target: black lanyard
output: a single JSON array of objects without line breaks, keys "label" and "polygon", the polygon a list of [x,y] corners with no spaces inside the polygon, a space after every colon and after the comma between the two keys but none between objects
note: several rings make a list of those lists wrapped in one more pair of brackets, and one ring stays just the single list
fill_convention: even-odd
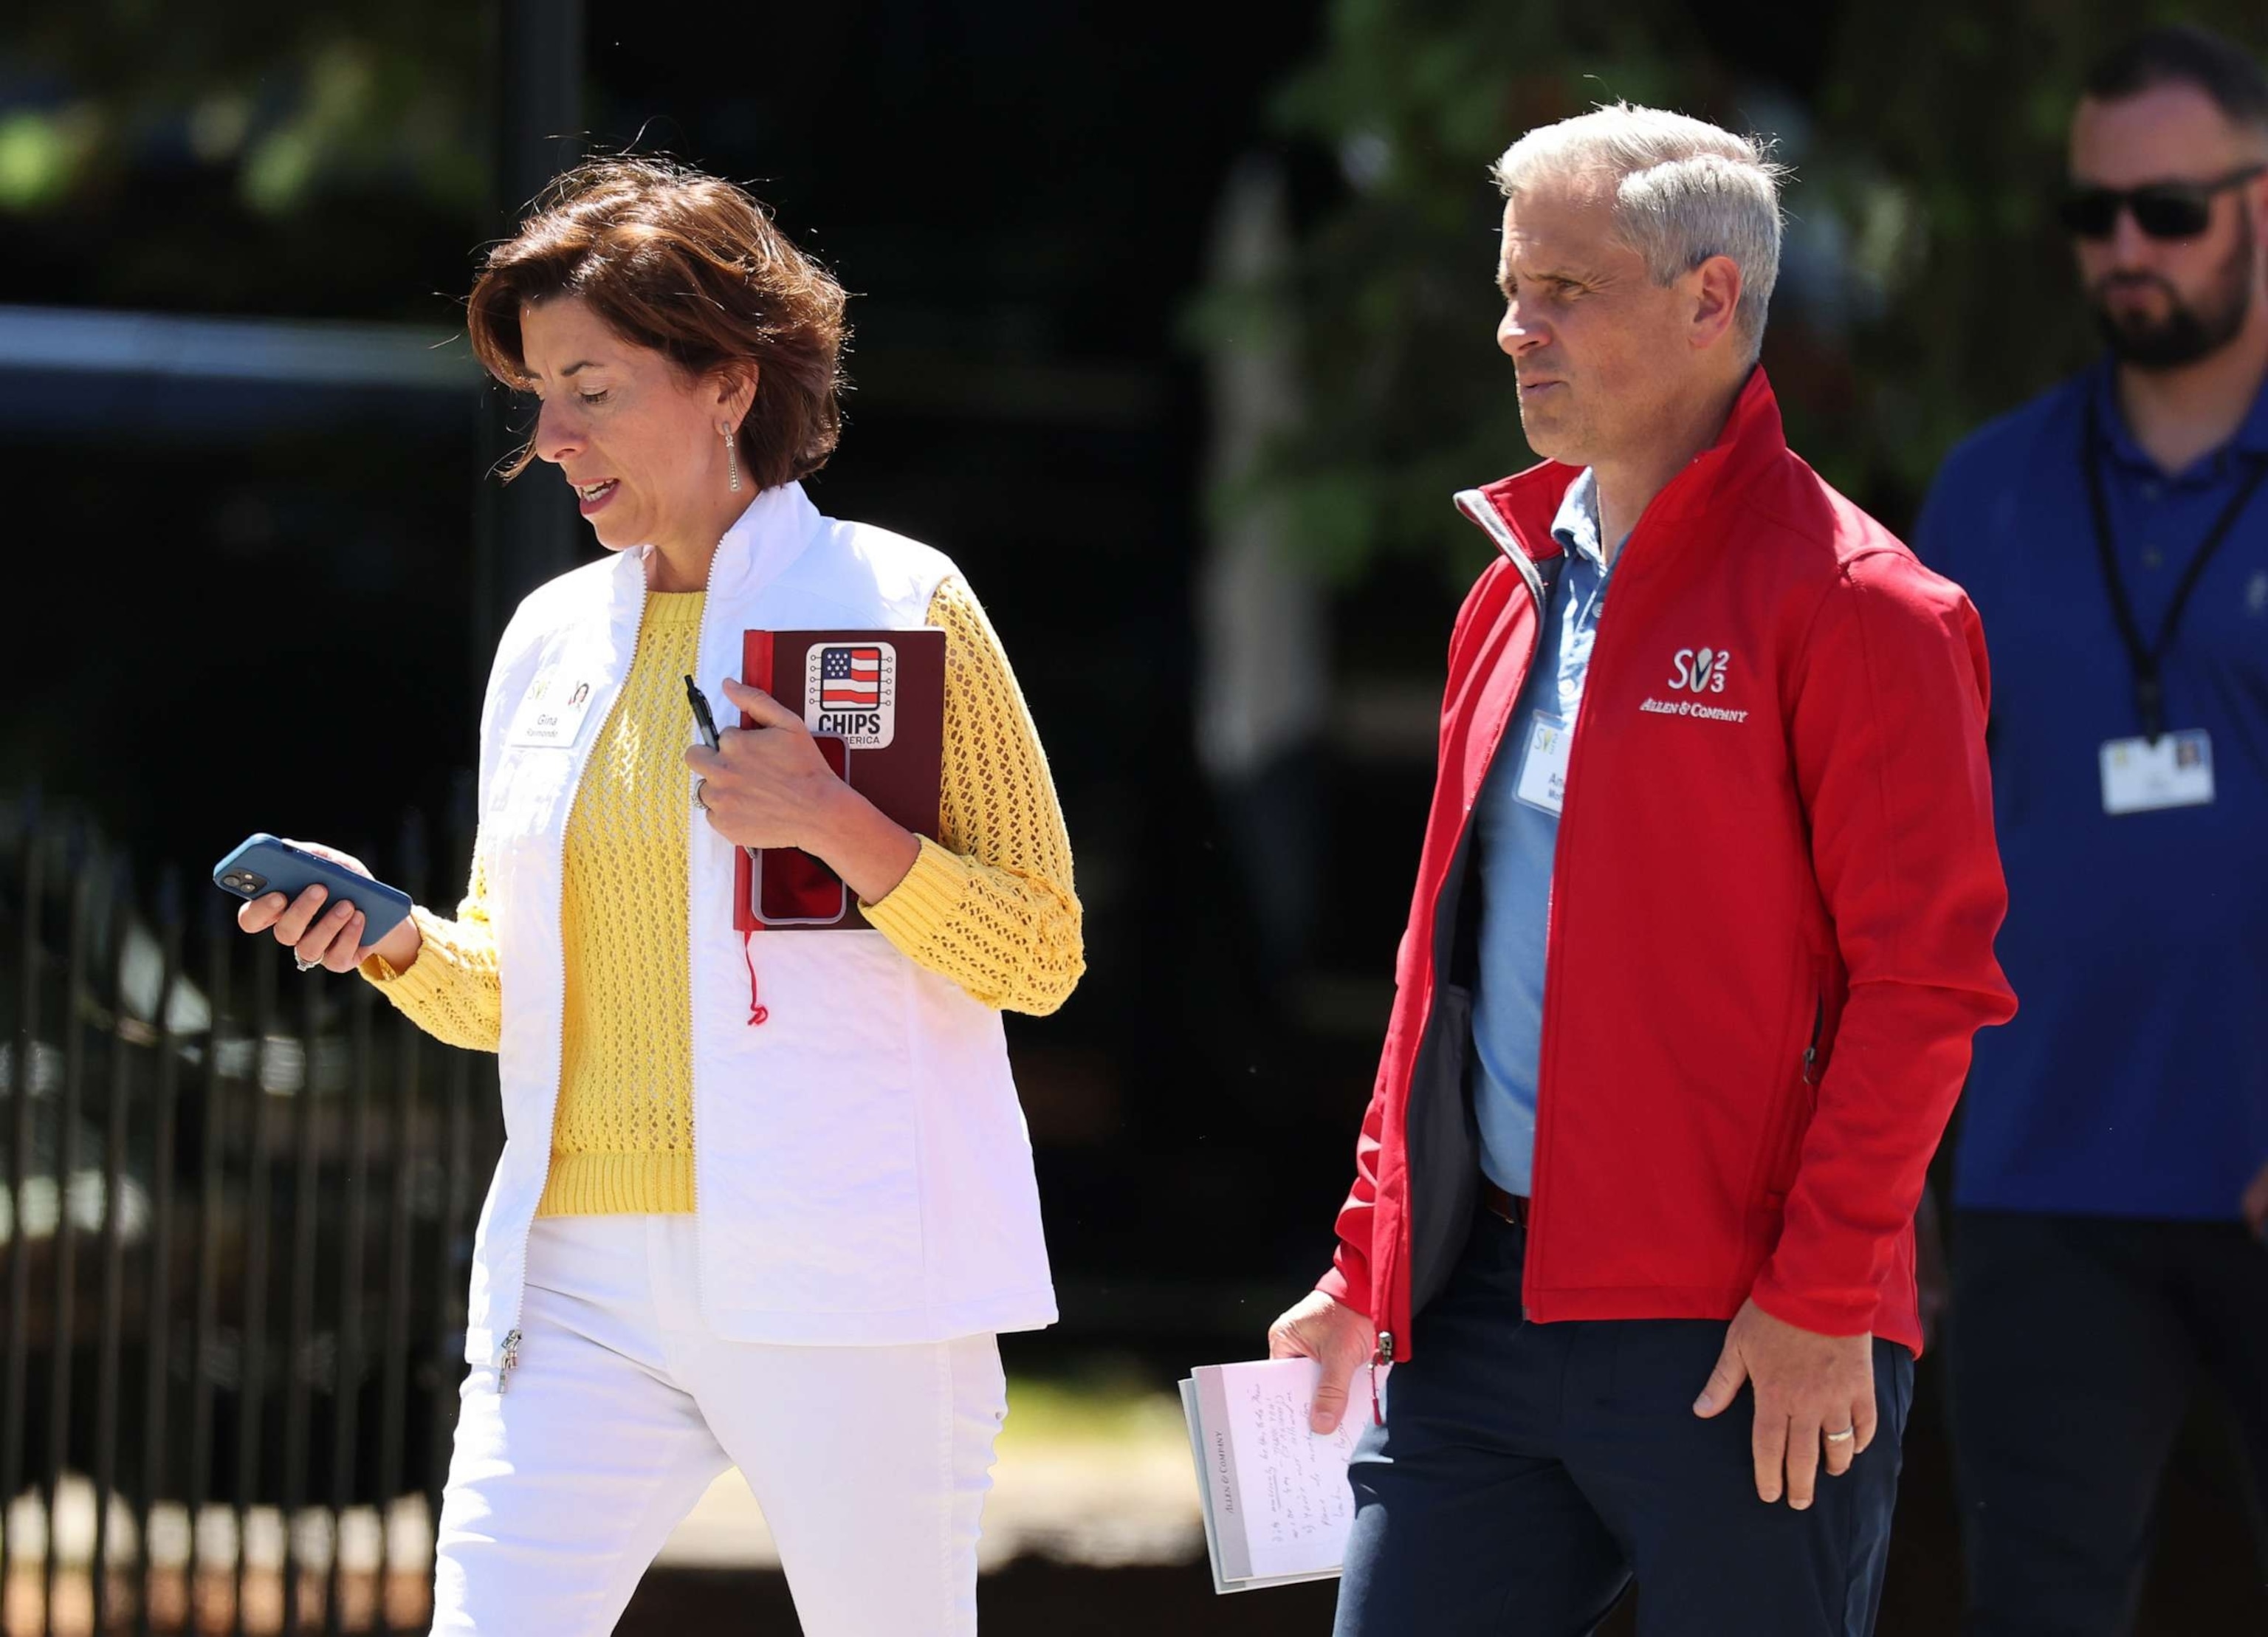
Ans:
[{"label": "black lanyard", "polygon": [[2095,406],[2090,395],[2086,410],[2082,464],[2086,474],[2098,557],[2109,598],[2132,672],[2137,707],[2144,736],[2154,745],[2165,733],[2161,664],[2171,647],[2183,612],[2199,579],[2268,471],[2268,459],[2248,456],[2250,470],[2191,558],[2175,592],[2154,645],[2145,642],[2117,561],[2101,469],[2100,431]]}]

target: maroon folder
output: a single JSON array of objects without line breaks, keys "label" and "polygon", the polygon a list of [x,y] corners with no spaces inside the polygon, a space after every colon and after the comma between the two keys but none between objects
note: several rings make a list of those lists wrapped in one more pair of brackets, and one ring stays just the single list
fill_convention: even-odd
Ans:
[{"label": "maroon folder", "polygon": [[[901,630],[745,632],[742,676],[801,716],[837,774],[905,830],[935,839],[939,827],[946,636],[933,628]],[[792,848],[741,852],[736,860],[734,925],[739,931],[855,929],[868,925],[840,876],[816,857]],[[743,712],[741,727],[755,726]]]}]

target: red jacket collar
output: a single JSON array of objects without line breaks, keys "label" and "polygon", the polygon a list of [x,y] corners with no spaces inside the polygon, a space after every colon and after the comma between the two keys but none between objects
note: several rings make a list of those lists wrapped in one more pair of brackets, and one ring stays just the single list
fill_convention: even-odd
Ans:
[{"label": "red jacket collar", "polygon": [[[1648,509],[1649,515],[1673,520],[1695,515],[1745,484],[1746,480],[1788,451],[1777,400],[1763,368],[1752,369],[1718,439],[1663,489]],[[1533,561],[1544,561],[1561,553],[1550,526],[1580,468],[1549,460],[1519,473],[1456,498],[1460,509],[1491,535],[1501,549],[1518,549]]]}]

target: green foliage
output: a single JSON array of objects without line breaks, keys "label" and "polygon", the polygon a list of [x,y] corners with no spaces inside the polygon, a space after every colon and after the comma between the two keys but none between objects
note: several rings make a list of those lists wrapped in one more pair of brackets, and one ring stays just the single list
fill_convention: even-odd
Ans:
[{"label": "green foliage", "polygon": [[1900,526],[1950,444],[2094,356],[2067,247],[2051,217],[2063,175],[2068,125],[2088,65],[2129,32],[2156,20],[2186,20],[2213,27],[2257,50],[2268,46],[2268,21],[2257,4],[2225,0],[2144,7],[2101,0],[2002,0],[1990,6],[1923,0],[1915,4],[1853,6],[1846,18],[1819,103],[1818,156],[1808,168],[1806,191],[1848,218],[1869,193],[1893,192],[1908,221],[1879,317],[1851,336],[1847,365],[1858,387],[1850,416],[1804,427],[1840,482]]},{"label": "green foliage", "polygon": [[1336,153],[1351,181],[1347,198],[1304,235],[1295,263],[1274,285],[1214,288],[1200,302],[1194,326],[1204,338],[1233,340],[1291,313],[1307,387],[1302,421],[1274,446],[1248,491],[1215,496],[1218,506],[1269,498],[1284,505],[1301,550],[1339,579],[1351,578],[1381,552],[1434,557],[1459,576],[1469,570],[1478,542],[1448,505],[1451,493],[1529,463],[1506,364],[1491,339],[1500,309],[1493,281],[1501,205],[1488,169],[1516,132],[1608,100],[1688,101],[1714,88],[1710,63],[1675,3],[1643,0],[1594,18],[1555,8],[1432,0],[1334,0],[1323,52],[1278,92],[1272,111],[1281,129]]},{"label": "green foliage", "polygon": [[[1216,505],[1267,501],[1289,507],[1301,551],[1342,579],[1388,554],[1430,557],[1462,580],[1480,551],[1447,497],[1527,463],[1507,365],[1492,343],[1500,307],[1491,284],[1500,206],[1487,166],[1521,131],[1617,98],[1675,107],[1742,129],[1771,88],[1738,83],[1694,34],[1683,6],[1644,0],[1588,15],[1583,9],[1506,5],[1488,0],[1333,0],[1325,45],[1275,98],[1279,129],[1336,153],[1350,183],[1340,203],[1304,232],[1296,265],[1273,287],[1213,288],[1194,315],[1201,336],[1233,338],[1290,313],[1308,391],[1303,420],[1271,449],[1258,477]],[[2085,64],[2126,30],[2175,14],[2268,46],[2268,17],[2248,0],[2143,9],[2103,0],[1861,0],[1846,7],[1824,79],[1799,122],[1792,234],[1837,248],[1848,321],[1815,323],[1778,301],[1765,353],[1798,446],[1836,483],[1901,527],[1948,445],[2088,357],[2090,344],[2065,247],[2051,220],[2067,123]]]},{"label": "green foliage", "polygon": [[[138,151],[182,139],[198,162],[233,168],[241,202],[261,213],[290,212],[327,188],[359,187],[379,178],[449,206],[477,210],[484,176],[477,122],[486,7],[435,0],[412,0],[345,10],[260,0],[84,0],[74,5],[48,4],[15,19],[6,55],[11,68],[50,74],[73,88],[74,103],[61,114],[31,113],[51,125],[76,121],[77,162],[47,168],[68,173],[69,187],[11,190],[0,174],[0,209],[55,203],[73,191],[101,189],[135,163]],[[7,136],[27,116],[18,109],[0,128],[0,172],[4,172]]]},{"label": "green foliage", "polygon": [[11,235],[11,259],[0,272],[0,300],[78,302],[174,310],[431,318],[434,291],[459,287],[466,247],[485,229],[489,163],[482,111],[492,61],[485,34],[491,7],[446,0],[408,0],[351,8],[280,4],[280,0],[53,0],[8,14],[0,39],[0,78],[19,100],[0,106],[0,219]]}]

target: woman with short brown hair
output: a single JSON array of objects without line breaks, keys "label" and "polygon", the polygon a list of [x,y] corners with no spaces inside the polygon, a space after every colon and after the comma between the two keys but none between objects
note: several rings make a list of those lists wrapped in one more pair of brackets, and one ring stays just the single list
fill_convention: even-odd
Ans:
[{"label": "woman with short brown hair", "polygon": [[[562,294],[574,297],[610,329],[658,353],[688,378],[753,367],[765,383],[742,417],[736,440],[747,481],[758,491],[809,476],[824,466],[840,438],[841,354],[847,336],[844,292],[834,277],[791,243],[759,203],[734,185],[655,159],[616,159],[589,164],[555,180],[516,237],[490,252],[468,304],[468,327],[478,361],[500,382],[533,390],[521,332],[521,309]],[[539,455],[532,443],[505,469],[507,478],[519,476]]]},{"label": "woman with short brown hair", "polygon": [[[245,906],[240,923],[292,946],[303,970],[357,967],[421,1027],[457,1044],[498,1051],[507,1137],[475,1242],[461,1410],[437,1546],[436,1633],[607,1633],[671,1527],[725,1465],[739,1464],[762,1507],[811,1637],[975,1631],[976,1538],[1005,1391],[994,1336],[1055,1318],[1029,1150],[1002,1038],[999,1011],[1052,1012],[1084,970],[1069,848],[1043,753],[999,643],[952,563],[924,545],[817,513],[800,488],[836,446],[844,295],[739,188],[673,164],[615,159],[569,173],[485,263],[468,305],[474,350],[492,375],[540,400],[534,436],[509,476],[546,461],[569,481],[609,559],[564,574],[527,598],[502,638],[481,719],[480,830],[468,891],[453,921],[423,910],[370,948],[351,906],[274,895]],[[923,627],[946,631],[945,754],[938,841],[902,829],[829,771],[799,713],[735,678],[742,630]],[[799,848],[826,862],[857,896],[866,927],[764,939],[755,955],[733,929],[733,858],[738,848]],[[759,726],[693,748],[681,675],[711,683]]]}]

